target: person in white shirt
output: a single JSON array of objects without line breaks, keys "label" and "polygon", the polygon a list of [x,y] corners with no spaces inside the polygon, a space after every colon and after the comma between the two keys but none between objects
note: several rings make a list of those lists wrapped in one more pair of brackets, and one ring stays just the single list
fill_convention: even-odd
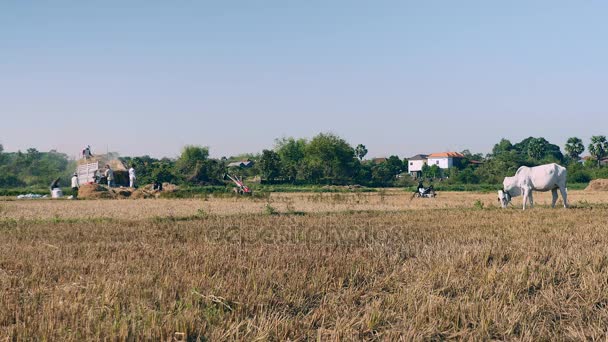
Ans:
[{"label": "person in white shirt", "polygon": [[79,184],[77,173],[74,173],[71,179],[71,186],[73,193],[73,198],[76,198],[78,194]]},{"label": "person in white shirt", "polygon": [[132,165],[129,170],[128,170],[130,186],[132,188],[134,188],[135,184],[136,177],[135,174],[135,170]]}]

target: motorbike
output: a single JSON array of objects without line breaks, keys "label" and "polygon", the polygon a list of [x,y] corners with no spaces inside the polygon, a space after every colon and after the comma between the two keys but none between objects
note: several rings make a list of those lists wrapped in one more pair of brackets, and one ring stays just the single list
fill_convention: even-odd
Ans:
[{"label": "motorbike", "polygon": [[418,198],[435,198],[436,196],[436,194],[432,185],[427,188],[420,188],[415,191],[413,195],[413,197]]}]

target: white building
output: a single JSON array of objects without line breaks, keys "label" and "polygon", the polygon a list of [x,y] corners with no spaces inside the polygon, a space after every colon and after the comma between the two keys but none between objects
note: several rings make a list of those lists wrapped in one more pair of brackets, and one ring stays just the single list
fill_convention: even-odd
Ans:
[{"label": "white building", "polygon": [[419,154],[408,159],[408,172],[412,177],[416,178],[421,177],[422,173],[422,168],[426,163],[427,165],[427,160],[428,156],[423,154]]},{"label": "white building", "polygon": [[456,152],[443,152],[439,153],[435,153],[428,155],[427,163],[429,166],[436,165],[441,169],[448,169],[454,166],[456,159],[464,158],[464,155],[460,153]]},{"label": "white building", "polygon": [[456,152],[443,152],[439,153],[434,153],[429,155],[419,154],[408,159],[408,172],[413,178],[418,178],[422,176],[422,169],[424,165],[432,166],[433,165],[437,165],[441,169],[448,169],[456,165],[459,159],[464,157],[464,155],[460,153]]}]

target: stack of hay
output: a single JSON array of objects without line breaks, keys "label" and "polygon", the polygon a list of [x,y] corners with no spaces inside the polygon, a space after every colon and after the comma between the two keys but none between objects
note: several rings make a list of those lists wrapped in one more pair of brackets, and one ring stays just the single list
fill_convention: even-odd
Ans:
[{"label": "stack of hay", "polygon": [[114,194],[107,189],[107,188],[102,186],[98,184],[85,184],[79,187],[78,194],[78,198],[87,199],[111,199],[115,198]]},{"label": "stack of hay", "polygon": [[163,192],[154,191],[151,184],[141,188],[135,189],[126,187],[108,188],[104,185],[96,184],[83,184],[79,189],[78,194],[78,198],[85,199],[125,199],[129,198],[134,199],[138,199],[155,198],[159,197],[161,193],[173,192],[179,189],[176,185],[168,183],[163,183]]},{"label": "stack of hay", "polygon": [[588,191],[608,191],[608,179],[595,179],[597,180],[592,180],[586,188],[585,190]]}]

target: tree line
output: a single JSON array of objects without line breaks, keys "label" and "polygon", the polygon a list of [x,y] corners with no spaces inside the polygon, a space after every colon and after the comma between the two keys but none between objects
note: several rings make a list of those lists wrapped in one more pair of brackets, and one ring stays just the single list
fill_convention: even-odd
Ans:
[{"label": "tree line", "polygon": [[[359,144],[354,147],[342,138],[332,133],[321,133],[310,139],[289,137],[277,139],[273,148],[264,150],[257,154],[249,154],[211,159],[208,146],[186,146],[178,158],[165,158],[159,159],[148,156],[126,157],[120,158],[125,164],[136,168],[139,184],[146,184],[158,181],[187,185],[224,185],[226,172],[251,179],[256,178],[266,183],[309,184],[331,184],[335,185],[358,184],[365,186],[405,186],[413,184],[414,180],[408,175],[408,159],[394,155],[384,158],[365,160],[367,149],[365,145]],[[500,184],[505,176],[513,174],[522,165],[531,166],[553,162],[567,166],[571,182],[584,183],[596,178],[608,178],[608,168],[602,166],[602,160],[608,156],[608,142],[605,136],[592,136],[587,146],[591,158],[581,163],[580,156],[586,150],[583,141],[575,136],[565,142],[563,153],[559,146],[551,143],[542,137],[530,137],[515,143],[505,139],[499,140],[488,155],[474,154],[467,150],[462,151],[464,158],[458,159],[452,168],[445,170],[435,165],[423,167],[422,174],[423,179],[437,180],[452,184]],[[69,159],[67,155],[56,151],[41,152],[32,147],[25,152],[6,153],[0,144],[0,188],[45,187],[56,177],[69,177],[76,167],[76,162]],[[229,168],[228,163],[244,159],[253,161],[251,168]]]}]

